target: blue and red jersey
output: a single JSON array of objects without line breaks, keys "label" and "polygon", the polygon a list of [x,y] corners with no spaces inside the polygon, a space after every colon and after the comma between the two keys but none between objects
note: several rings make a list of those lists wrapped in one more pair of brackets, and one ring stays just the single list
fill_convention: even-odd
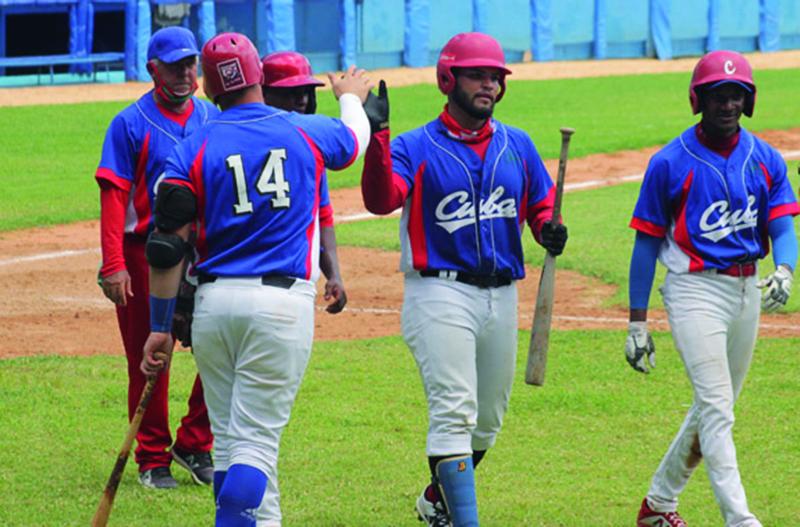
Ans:
[{"label": "blue and red jersey", "polygon": [[[422,127],[400,135],[391,142],[391,163],[379,159],[380,138],[373,137],[365,159],[365,174],[361,185],[369,187],[380,180],[379,186],[393,186],[398,196],[404,200],[400,229],[402,252],[400,270],[452,270],[484,275],[496,274],[520,280],[525,275],[521,235],[526,219],[538,240],[541,224],[552,216],[554,186],[532,141],[524,131],[490,120],[486,145],[480,148],[454,133],[441,117]],[[364,188],[365,198],[370,202],[393,189]],[[381,180],[375,171],[392,171],[392,181]],[[380,214],[390,210],[378,206]]]},{"label": "blue and red jersey", "polygon": [[222,113],[205,127],[178,146],[168,160],[164,181],[186,185],[197,197],[197,249],[199,259],[195,266],[198,272],[216,276],[255,276],[276,274],[316,281],[319,273],[319,217],[322,179],[325,168],[340,170],[355,161],[358,147],[352,131],[339,120],[323,116],[289,113],[258,103],[234,106]]},{"label": "blue and red jersey", "polygon": [[156,181],[163,174],[167,157],[177,144],[200,128],[219,113],[218,109],[207,101],[192,96],[191,110],[179,115],[172,113],[156,104],[152,89],[134,103],[123,110],[113,119],[107,131],[103,146],[102,155],[95,177],[98,183],[107,182],[121,190],[129,192],[129,201],[127,206],[124,231],[146,237],[153,228],[152,211]]},{"label": "blue and red jersey", "polygon": [[709,269],[724,269],[736,264],[761,259],[769,253],[768,222],[786,215],[797,215],[800,210],[786,174],[786,165],[780,154],[765,142],[744,129],[740,130],[740,139],[727,158],[704,146],[697,137],[696,128],[692,126],[654,155],[647,169],[630,226],[643,233],[663,239],[658,258],[671,272],[691,272]]}]

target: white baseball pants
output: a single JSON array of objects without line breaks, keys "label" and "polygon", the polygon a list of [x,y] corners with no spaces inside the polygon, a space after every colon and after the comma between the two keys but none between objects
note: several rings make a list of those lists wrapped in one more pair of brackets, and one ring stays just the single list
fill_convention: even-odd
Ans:
[{"label": "white baseball pants", "polygon": [[[270,478],[262,507],[271,504],[278,507],[277,478],[277,460],[281,434],[289,419],[292,407],[309,359],[313,340],[315,287],[313,283],[299,280],[289,289],[262,285],[260,278],[219,279],[198,287],[192,334],[194,356],[203,382],[205,397],[215,441],[215,470],[226,470],[232,464],[247,464],[261,469]],[[270,521],[280,522],[280,510],[269,512]],[[259,525],[265,514],[259,509]]]},{"label": "white baseball pants", "polygon": [[508,286],[484,289],[440,278],[422,278],[416,272],[405,275],[404,300],[401,319],[403,335],[416,360],[422,379],[429,409],[429,426],[426,451],[428,456],[444,456],[488,449],[494,444],[507,408],[513,379],[517,346],[517,291],[515,282]]},{"label": "white baseball pants", "polygon": [[647,497],[654,510],[665,512],[677,510],[678,497],[701,458],[702,452],[711,485],[727,527],[761,527],[760,523],[749,510],[738,468],[732,430],[734,422],[734,404],[740,392],[750,364],[757,335],[760,310],[760,291],[756,286],[757,277],[734,277],[708,272],[693,273],[668,273],[662,291],[674,342],[693,387],[694,401],[680,429],[655,474]]}]

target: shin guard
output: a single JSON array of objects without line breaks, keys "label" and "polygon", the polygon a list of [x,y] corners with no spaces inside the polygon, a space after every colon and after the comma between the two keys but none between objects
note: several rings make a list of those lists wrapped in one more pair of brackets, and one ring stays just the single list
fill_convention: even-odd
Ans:
[{"label": "shin guard", "polygon": [[470,454],[442,459],[436,466],[436,470],[442,496],[454,527],[479,527],[473,463]]}]

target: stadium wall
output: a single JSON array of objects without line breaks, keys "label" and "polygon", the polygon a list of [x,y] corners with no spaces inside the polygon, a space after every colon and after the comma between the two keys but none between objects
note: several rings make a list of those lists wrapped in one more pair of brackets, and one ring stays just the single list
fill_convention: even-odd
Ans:
[{"label": "stadium wall", "polygon": [[[800,49],[800,6],[796,0],[190,0],[178,3],[173,0],[0,0],[0,57],[67,54],[79,57],[107,51],[124,52],[124,73],[127,80],[148,80],[145,66],[147,42],[152,32],[162,26],[179,24],[194,30],[201,44],[219,31],[236,31],[248,35],[263,53],[294,48],[308,55],[316,71],[339,69],[354,64],[368,68],[433,65],[442,46],[454,33],[479,30],[493,35],[502,43],[509,62],[520,62],[528,51],[534,61],[649,57],[668,58],[698,55],[714,49],[732,49],[743,52]],[[61,68],[78,74],[91,71],[91,64],[75,64]],[[48,24],[57,26],[44,34],[39,30]]]}]

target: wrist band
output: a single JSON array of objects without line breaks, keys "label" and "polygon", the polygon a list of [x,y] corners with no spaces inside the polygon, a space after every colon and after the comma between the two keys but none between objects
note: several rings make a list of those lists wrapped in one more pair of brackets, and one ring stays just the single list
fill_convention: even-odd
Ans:
[{"label": "wrist band", "polygon": [[150,310],[150,323],[152,332],[171,333],[172,321],[176,303],[176,297],[165,299],[156,297],[151,294],[149,298]]}]

